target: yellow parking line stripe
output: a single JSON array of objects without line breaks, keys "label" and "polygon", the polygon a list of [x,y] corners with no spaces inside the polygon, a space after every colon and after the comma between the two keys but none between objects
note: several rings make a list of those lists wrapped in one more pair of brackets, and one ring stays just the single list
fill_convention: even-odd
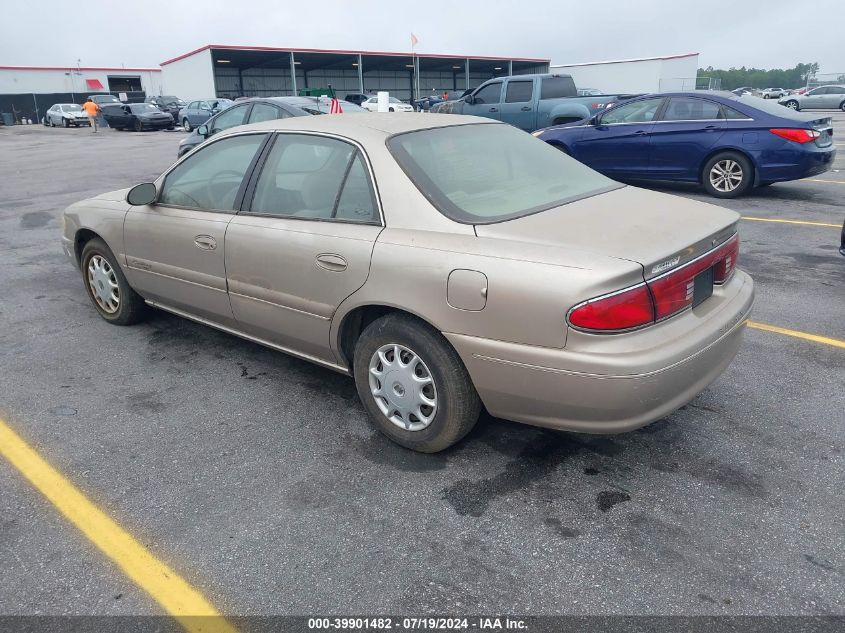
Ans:
[{"label": "yellow parking line stripe", "polygon": [[169,614],[175,617],[186,630],[195,633],[203,632],[234,633],[234,629],[200,593],[155,556],[88,499],[83,493],[49,464],[0,418],[0,453],[77,528],[133,581],[144,590]]},{"label": "yellow parking line stripe", "polygon": [[790,220],[770,218],[765,218],[746,216],[741,216],[741,219],[745,220],[765,222],[779,223],[803,225],[820,226],[826,227],[841,228],[840,224],[825,223],[812,221]]},{"label": "yellow parking line stripe", "polygon": [[747,326],[751,328],[770,332],[807,340],[840,348],[845,349],[845,340],[822,336],[803,332],[780,327],[752,321],[747,321]]}]

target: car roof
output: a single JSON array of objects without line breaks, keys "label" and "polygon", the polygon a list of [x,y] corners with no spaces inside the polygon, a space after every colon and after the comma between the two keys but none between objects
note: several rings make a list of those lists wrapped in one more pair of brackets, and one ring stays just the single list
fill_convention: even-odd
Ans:
[{"label": "car roof", "polygon": [[280,131],[295,130],[299,131],[332,133],[356,139],[365,137],[382,139],[397,134],[421,130],[472,124],[486,124],[501,125],[500,122],[488,118],[464,115],[434,116],[427,113],[350,113],[338,115],[326,115],[272,120],[233,128],[221,134],[221,136],[248,130],[261,131]]}]

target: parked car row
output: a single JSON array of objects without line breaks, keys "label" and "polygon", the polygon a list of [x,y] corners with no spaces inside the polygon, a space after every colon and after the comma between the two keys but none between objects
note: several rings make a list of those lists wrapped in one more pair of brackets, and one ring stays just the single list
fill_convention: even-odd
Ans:
[{"label": "parked car row", "polygon": [[807,91],[802,94],[796,94],[783,97],[779,100],[779,103],[794,110],[809,109],[838,109],[845,112],[845,85],[825,85]]},{"label": "parked car row", "polygon": [[[325,97],[310,97],[288,96],[286,97],[251,98],[237,103],[217,114],[201,125],[194,129],[190,135],[181,141],[177,153],[179,158],[215,134],[239,125],[298,116],[329,114],[331,110],[331,100]],[[352,103],[345,103],[341,106],[343,112],[365,112],[366,110]]]}]

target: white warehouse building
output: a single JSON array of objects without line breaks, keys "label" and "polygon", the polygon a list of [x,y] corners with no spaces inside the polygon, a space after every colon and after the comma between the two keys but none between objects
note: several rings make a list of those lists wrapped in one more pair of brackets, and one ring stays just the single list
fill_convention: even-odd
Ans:
[{"label": "white warehouse building", "polygon": [[551,72],[571,74],[578,89],[593,88],[609,94],[620,93],[632,94],[658,92],[695,90],[699,53],[688,53],[679,55],[573,64],[551,65]]}]

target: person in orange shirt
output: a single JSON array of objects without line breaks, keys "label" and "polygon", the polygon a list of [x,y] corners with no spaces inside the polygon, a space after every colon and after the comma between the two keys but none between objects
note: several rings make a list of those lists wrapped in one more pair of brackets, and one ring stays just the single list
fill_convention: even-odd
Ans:
[{"label": "person in orange shirt", "polygon": [[88,117],[90,126],[95,134],[98,130],[98,125],[97,118],[101,108],[88,97],[87,101],[82,106]]}]

